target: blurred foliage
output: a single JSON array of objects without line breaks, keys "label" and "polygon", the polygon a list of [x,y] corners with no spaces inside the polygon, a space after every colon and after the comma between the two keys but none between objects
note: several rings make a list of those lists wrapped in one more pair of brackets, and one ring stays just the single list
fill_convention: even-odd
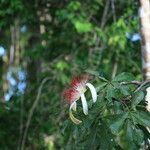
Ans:
[{"label": "blurred foliage", "polygon": [[[33,113],[25,141],[25,145],[24,149],[34,150],[40,150],[44,149],[51,150],[59,149],[64,150],[86,150],[90,149],[113,150],[127,149],[136,150],[144,147],[150,135],[146,128],[150,125],[150,116],[145,107],[146,105],[144,101],[145,91],[145,87],[139,91],[135,92],[137,85],[127,84],[122,84],[122,82],[130,82],[134,80],[142,80],[140,42],[139,40],[134,41],[126,35],[128,34],[132,37],[134,34],[139,32],[138,2],[134,0],[129,0],[123,1],[115,0],[113,9],[111,0],[95,0],[91,1],[75,0],[36,0],[31,1],[19,0],[0,0],[0,33],[1,37],[0,41],[0,45],[5,48],[7,55],[7,59],[3,56],[4,61],[1,66],[2,72],[0,76],[5,77],[12,67],[16,70],[20,68],[25,71],[26,76],[25,80],[26,84],[26,88],[23,92],[19,93],[17,86],[13,86],[13,93],[8,101],[0,104],[0,149],[5,150],[12,150],[21,149],[22,143],[27,121],[32,107],[38,95],[38,90],[44,78],[51,77],[43,86],[41,94],[39,96],[39,101]],[[88,101],[89,109],[89,115],[84,116],[81,109],[81,104],[79,101],[79,112],[77,115],[84,121],[79,126],[75,125],[68,119],[68,107],[62,95],[63,91],[67,86],[72,76],[81,74],[85,71],[93,75],[92,81],[98,92],[98,99],[96,103],[92,105],[91,100]],[[19,39],[20,48],[19,63],[15,64],[8,64],[12,44],[10,27],[15,25],[16,20],[19,22],[19,30],[20,34]],[[13,71],[15,79],[18,85],[20,82],[17,76],[17,71]],[[4,81],[2,81],[0,88],[3,87]],[[40,31],[44,25],[44,32]]]}]

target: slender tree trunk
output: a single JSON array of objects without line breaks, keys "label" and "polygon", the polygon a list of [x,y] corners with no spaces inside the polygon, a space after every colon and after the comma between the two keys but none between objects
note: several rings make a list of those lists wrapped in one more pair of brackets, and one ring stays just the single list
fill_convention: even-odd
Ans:
[{"label": "slender tree trunk", "polygon": [[[148,0],[140,0],[141,8],[140,6],[140,11],[141,27],[141,32],[142,38],[141,42],[142,48],[141,47],[142,51],[142,61],[143,65],[142,63],[143,74],[144,80],[150,80],[150,1]],[[150,110],[150,99],[147,99],[147,107],[146,107],[149,112]],[[150,134],[150,129],[148,126],[147,129]],[[148,92],[150,91],[147,91],[147,95],[149,94]]]},{"label": "slender tree trunk", "polygon": [[[37,86],[36,88],[37,82],[37,78],[38,70],[40,69],[40,65],[39,60],[36,59],[31,56],[27,56],[29,57],[25,57],[23,61],[25,66],[24,66],[27,72],[27,79],[26,81],[27,85],[24,96],[23,97],[21,104],[21,117],[22,117],[20,121],[20,135],[18,143],[18,150],[22,149],[23,150],[25,149],[26,139],[27,138],[25,134],[24,136],[25,123],[27,118],[26,118],[25,114],[28,114],[28,112],[36,96]],[[33,27],[29,25],[28,28],[32,34],[29,38],[28,41],[28,45],[22,49],[28,52],[33,52],[35,50],[35,46],[38,42],[39,43],[39,26]],[[31,97],[32,94],[32,99]]]},{"label": "slender tree trunk", "polygon": [[18,67],[20,60],[20,32],[19,23],[19,19],[15,19],[14,24],[15,25],[12,25],[10,29],[11,31],[11,43],[10,52],[10,56],[9,61],[10,67],[12,66],[16,66]]},{"label": "slender tree trunk", "polygon": [[141,42],[142,48],[141,47],[142,51],[142,64],[143,74],[144,80],[150,80],[150,1],[148,0],[140,0],[140,4],[141,4],[140,10],[139,13],[140,11],[141,27],[141,32],[142,38]]},{"label": "slender tree trunk", "polygon": [[49,15],[50,4],[49,5],[48,1],[46,5],[45,8],[42,9],[37,11],[37,15],[39,18],[39,25],[41,37],[42,41],[41,42],[42,46],[46,46],[47,44],[47,40],[43,39],[42,40],[42,35],[46,33],[47,31],[46,27],[45,22],[48,23],[50,23],[52,20],[50,13]]},{"label": "slender tree trunk", "polygon": [[2,91],[0,95],[0,102],[3,102],[4,101],[3,88],[3,81],[2,83],[3,79],[3,61],[1,57],[0,60],[0,91]]}]

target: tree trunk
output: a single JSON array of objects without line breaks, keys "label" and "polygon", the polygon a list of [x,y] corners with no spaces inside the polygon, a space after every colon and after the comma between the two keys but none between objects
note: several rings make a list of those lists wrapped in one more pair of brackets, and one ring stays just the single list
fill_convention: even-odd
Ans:
[{"label": "tree trunk", "polygon": [[[144,80],[150,80],[150,1],[148,0],[140,0],[141,8],[140,6],[140,11],[141,27],[141,33],[142,37],[141,44],[142,48],[141,46],[142,54],[142,64],[143,74]],[[149,112],[150,112],[150,100],[148,96],[150,91],[148,90],[149,88],[149,86],[146,90],[147,92],[147,96],[145,96],[149,99],[145,98],[147,102],[147,106],[146,107]],[[148,126],[147,129],[150,134],[150,129]]]},{"label": "tree trunk", "polygon": [[0,102],[4,102],[4,98],[3,89],[3,81],[2,83],[3,79],[3,61],[1,57],[0,60],[0,92],[1,90],[0,98]]},{"label": "tree trunk", "polygon": [[143,74],[144,80],[150,80],[150,1],[148,0],[140,0],[140,4],[141,4],[140,10],[139,13],[140,11],[141,27],[141,32],[142,38],[141,42],[142,48],[141,47],[142,51],[142,64]]}]

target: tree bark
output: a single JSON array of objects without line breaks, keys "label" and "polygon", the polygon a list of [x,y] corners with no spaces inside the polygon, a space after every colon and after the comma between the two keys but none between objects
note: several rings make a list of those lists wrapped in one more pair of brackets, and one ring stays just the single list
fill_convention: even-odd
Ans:
[{"label": "tree bark", "polygon": [[148,0],[140,0],[140,3],[141,5],[139,13],[140,13],[141,27],[141,33],[142,37],[141,44],[142,48],[141,46],[142,52],[142,64],[143,74],[144,80],[150,80],[150,1]]},{"label": "tree bark", "polygon": [[[143,76],[145,81],[150,80],[150,1],[148,0],[140,0],[141,8],[140,6],[140,11],[141,27],[141,32],[142,38],[141,43],[142,49],[141,47],[142,53],[142,62]],[[144,99],[148,102],[147,103],[146,109],[150,112],[150,101],[149,97],[147,100],[146,98]],[[147,95],[149,95],[149,91],[148,90],[149,86],[146,90],[147,91]],[[150,129],[148,126],[147,129],[150,134]]]},{"label": "tree bark", "polygon": [[3,61],[1,57],[0,60],[0,88],[1,92],[0,97],[0,102],[4,102],[4,98],[3,89],[3,81],[2,83],[3,79]]}]

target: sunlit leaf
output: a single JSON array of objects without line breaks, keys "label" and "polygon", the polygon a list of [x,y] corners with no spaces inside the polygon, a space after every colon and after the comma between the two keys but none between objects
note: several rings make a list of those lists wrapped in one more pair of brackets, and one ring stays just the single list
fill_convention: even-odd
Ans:
[{"label": "sunlit leaf", "polygon": [[88,22],[76,20],[75,22],[74,20],[74,24],[76,29],[79,33],[83,33],[88,32],[92,30],[92,24]]}]

